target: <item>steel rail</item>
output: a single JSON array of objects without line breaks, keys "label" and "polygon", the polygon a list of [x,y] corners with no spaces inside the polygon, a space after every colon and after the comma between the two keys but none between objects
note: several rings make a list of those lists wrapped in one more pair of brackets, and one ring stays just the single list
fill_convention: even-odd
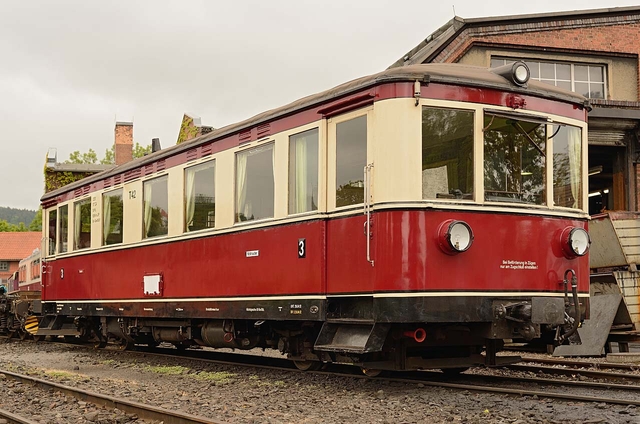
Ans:
[{"label": "steel rail", "polygon": [[524,383],[541,384],[561,386],[570,386],[586,388],[629,391],[633,392],[640,391],[640,385],[630,384],[625,384],[598,382],[553,379],[547,378],[511,376],[483,374],[460,374],[457,379],[474,379],[483,380],[481,379],[500,381],[519,383]]},{"label": "steel rail", "polygon": [[534,358],[536,357],[521,356],[522,362],[531,363],[536,363],[554,365],[559,365],[571,367],[582,368],[590,367],[591,368],[607,369],[636,370],[640,370],[640,364],[607,363],[593,362],[582,361],[562,359],[546,358]]},{"label": "steel rail", "polygon": [[[111,408],[117,408],[122,411],[136,415],[141,419],[161,421],[165,424],[224,424],[224,422],[166,409],[100,394],[59,384],[34,377],[24,375],[4,370],[0,370],[1,373],[8,377],[23,383],[30,384],[48,390],[54,390],[81,400],[94,404]],[[26,421],[27,424],[31,424],[33,422]]]},{"label": "steel rail", "polygon": [[20,416],[5,410],[0,409],[0,418],[4,419],[6,423],[11,424],[39,424],[39,422],[33,421]]},{"label": "steel rail", "polygon": [[634,374],[625,374],[621,373],[571,368],[560,368],[548,366],[525,365],[517,364],[513,364],[500,367],[517,371],[538,373],[543,372],[548,374],[569,375],[581,375],[596,378],[631,381],[640,382],[640,375]]}]

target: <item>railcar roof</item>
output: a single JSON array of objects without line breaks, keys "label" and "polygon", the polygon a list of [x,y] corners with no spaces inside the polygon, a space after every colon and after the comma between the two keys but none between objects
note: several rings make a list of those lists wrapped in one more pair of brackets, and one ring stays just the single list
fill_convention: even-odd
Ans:
[{"label": "railcar roof", "polygon": [[392,82],[421,81],[504,90],[523,94],[548,97],[567,102],[582,105],[586,105],[587,99],[579,94],[533,80],[529,81],[527,87],[518,87],[506,79],[492,72],[488,68],[457,64],[418,64],[388,69],[378,73],[356,79],[319,93],[302,98],[284,106],[261,113],[246,120],[217,129],[205,135],[165,149],[78,181],[45,194],[41,199],[43,201],[94,182],[122,173],[190,149],[195,145],[216,140],[255,126],[308,108],[373,86]]}]

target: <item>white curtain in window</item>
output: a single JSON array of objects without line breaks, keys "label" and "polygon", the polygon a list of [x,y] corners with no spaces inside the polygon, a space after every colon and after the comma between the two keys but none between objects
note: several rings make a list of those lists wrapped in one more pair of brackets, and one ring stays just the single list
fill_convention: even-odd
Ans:
[{"label": "white curtain in window", "polygon": [[[249,219],[248,212],[249,214],[248,206],[246,203],[246,177],[247,153],[240,153],[236,155],[237,160],[236,179],[236,191],[237,189],[236,198],[236,214],[244,214],[245,219]],[[235,220],[240,221],[239,216]]]},{"label": "white curtain in window", "polygon": [[74,246],[76,249],[80,248],[81,223],[81,203],[76,203],[74,210],[75,211],[74,216]]},{"label": "white curtain in window", "polygon": [[193,224],[193,220],[195,211],[195,173],[196,173],[194,169],[187,169],[185,173],[186,187],[186,199],[185,230],[189,232],[189,227]]},{"label": "white curtain in window", "polygon": [[295,209],[294,213],[300,213],[305,212],[311,209],[311,206],[308,201],[309,195],[309,191],[307,174],[308,166],[307,141],[311,138],[307,137],[298,137],[295,142],[295,186]]},{"label": "white curtain in window", "polygon": [[151,204],[152,196],[152,183],[146,183],[144,186],[144,221],[145,237],[149,236],[148,235],[151,223],[151,214],[152,208]]},{"label": "white curtain in window", "polygon": [[581,167],[582,163],[581,156],[581,146],[582,142],[581,137],[581,130],[578,128],[572,127],[568,127],[568,147],[570,170],[570,180],[572,196],[574,200],[572,206],[574,208],[578,208],[580,205],[581,189]]},{"label": "white curtain in window", "polygon": [[111,203],[109,194],[108,195],[103,196],[103,244],[107,244],[107,239],[110,234],[111,224]]}]

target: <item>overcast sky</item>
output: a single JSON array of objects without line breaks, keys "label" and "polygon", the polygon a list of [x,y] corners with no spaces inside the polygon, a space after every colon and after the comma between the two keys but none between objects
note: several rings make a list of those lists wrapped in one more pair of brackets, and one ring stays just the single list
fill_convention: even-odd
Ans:
[{"label": "overcast sky", "polygon": [[182,116],[186,112],[202,117],[202,124],[220,127],[358,77],[383,70],[455,15],[465,18],[575,10],[635,5],[633,1],[601,0],[507,2],[503,0],[414,1],[350,0],[334,1],[284,0],[204,1],[0,1],[0,206],[37,209],[43,190],[43,167],[48,148],[57,148],[58,162],[66,160],[72,151],[94,149],[101,158],[113,142],[115,120],[134,120],[134,141],[147,146],[153,137],[159,137],[163,148],[175,144]]}]

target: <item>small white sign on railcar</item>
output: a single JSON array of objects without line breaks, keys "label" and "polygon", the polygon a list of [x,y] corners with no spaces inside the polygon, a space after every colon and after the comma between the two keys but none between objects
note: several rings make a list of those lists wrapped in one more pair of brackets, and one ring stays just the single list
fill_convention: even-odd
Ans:
[{"label": "small white sign on railcar", "polygon": [[258,257],[259,255],[259,250],[253,250],[249,251],[246,251],[246,256],[247,258],[252,257]]},{"label": "small white sign on railcar", "polygon": [[144,295],[160,295],[160,287],[161,275],[144,275]]}]

